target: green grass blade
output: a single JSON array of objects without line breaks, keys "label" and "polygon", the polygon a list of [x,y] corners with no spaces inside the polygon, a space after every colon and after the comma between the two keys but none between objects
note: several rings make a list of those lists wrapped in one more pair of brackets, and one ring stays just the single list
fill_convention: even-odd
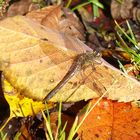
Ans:
[{"label": "green grass blade", "polygon": [[45,115],[43,111],[42,110],[42,114],[45,121],[46,126],[48,133],[48,135],[50,140],[53,140],[53,135],[51,130],[51,126],[49,122],[48,121],[48,120]]},{"label": "green grass blade", "polygon": [[14,140],[19,140],[20,135],[21,137],[21,132],[17,132],[14,138]]},{"label": "green grass blade", "polygon": [[67,122],[65,122],[65,123],[62,130],[61,131],[59,135],[59,138],[62,139],[63,139],[65,131],[67,124]]},{"label": "green grass blade", "polygon": [[132,48],[131,50],[128,46],[119,33],[118,31],[117,34],[124,46],[123,48],[117,40],[116,43],[123,49],[131,56],[132,54]]},{"label": "green grass blade", "polygon": [[74,135],[76,134],[75,131],[77,127],[78,123],[78,116],[76,116],[75,120],[69,133],[69,135],[67,140],[73,140]]},{"label": "green grass blade", "polygon": [[92,108],[90,110],[91,104],[89,104],[84,115],[84,116],[79,124],[76,128],[75,130],[75,134],[76,134],[78,130],[86,118],[89,114],[91,112]]},{"label": "green grass blade", "polygon": [[119,66],[122,71],[127,75],[128,74],[122,63],[118,60]]},{"label": "green grass blade", "polygon": [[104,9],[104,5],[97,0],[87,0],[94,5],[95,5],[100,8],[103,9]]},{"label": "green grass blade", "polygon": [[45,104],[47,115],[47,120],[50,124],[50,116],[48,106],[46,102]]},{"label": "green grass blade", "polygon": [[61,140],[66,140],[66,134],[64,133],[62,133],[62,136],[58,139]]},{"label": "green grass blade", "polygon": [[117,33],[118,35],[123,44],[124,44],[125,48],[123,47],[122,47],[125,51],[126,49],[126,51],[132,58],[132,53],[134,57],[138,57],[139,58],[140,57],[139,54],[136,53],[133,49],[129,48],[127,44],[125,42],[121,36],[122,35],[119,35],[118,31]]},{"label": "green grass blade", "polygon": [[115,21],[115,23],[118,28],[126,37],[130,42],[137,46],[138,46],[137,42],[135,42],[132,38],[131,40],[131,36],[130,38],[125,31],[121,28],[119,24]]},{"label": "green grass blade", "polygon": [[46,138],[47,140],[51,140],[48,134],[46,132]]},{"label": "green grass blade", "polygon": [[99,16],[99,10],[98,6],[94,5],[93,4],[93,8],[94,18],[100,17]]},{"label": "green grass blade", "polygon": [[123,39],[119,33],[117,31],[118,36],[125,47],[122,47],[118,41],[116,41],[117,45],[127,52],[130,56],[133,62],[134,62],[138,65],[140,65],[140,55],[136,53],[133,49],[129,48],[128,46]]},{"label": "green grass blade", "polygon": [[91,105],[90,103],[87,107],[86,111],[83,118],[79,124],[78,123],[78,116],[76,116],[76,118],[72,127],[69,134],[68,140],[73,140],[73,138],[78,131],[78,130],[86,118],[90,112],[91,110],[90,109]]},{"label": "green grass blade", "polygon": [[[128,21],[126,21],[128,27],[132,40],[133,40],[137,43],[135,44],[138,44],[136,40],[135,35],[134,35],[130,25]],[[136,45],[134,45],[137,50],[140,50],[140,48]]]},{"label": "green grass blade", "polygon": [[58,139],[59,135],[61,131],[61,124],[62,126],[61,118],[61,114],[62,102],[59,103],[58,117],[58,121],[57,130],[55,138],[55,140]]},{"label": "green grass blade", "polygon": [[89,4],[90,4],[90,2],[86,2],[81,4],[80,4],[71,9],[71,11],[75,11],[76,10]]},{"label": "green grass blade", "polygon": [[3,132],[0,132],[1,140],[6,140],[7,134],[8,133],[4,134]]},{"label": "green grass blade", "polygon": [[127,25],[132,39],[136,42],[136,39],[134,35],[130,26],[129,22],[126,20]]},{"label": "green grass blade", "polygon": [[68,0],[68,1],[65,7],[68,8],[69,8],[72,2],[72,0]]}]

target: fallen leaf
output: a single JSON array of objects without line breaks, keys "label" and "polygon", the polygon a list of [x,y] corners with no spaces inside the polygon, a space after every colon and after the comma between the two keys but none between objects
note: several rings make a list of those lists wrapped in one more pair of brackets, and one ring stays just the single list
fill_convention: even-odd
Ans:
[{"label": "fallen leaf", "polygon": [[[50,15],[51,16],[54,23],[58,24],[58,20],[59,21],[62,14],[61,11],[62,13],[61,8],[61,6],[53,5],[55,6],[48,6],[44,8],[33,11],[28,13],[26,16],[27,17],[39,23],[41,23],[43,19],[47,17],[47,15]],[[54,28],[53,25],[51,28],[57,29],[55,27],[58,27],[58,25],[54,25]],[[53,12],[54,10],[54,14]]]},{"label": "fallen leaf", "polygon": [[[63,14],[61,9],[62,7],[62,5],[58,5],[60,6],[55,6],[47,7],[46,10],[48,14],[44,13],[46,14],[45,17],[41,20],[41,24],[47,27],[54,29],[59,30],[59,24],[62,14]],[[30,15],[31,17],[31,12]],[[38,15],[39,17],[39,12]]]},{"label": "fallen leaf", "polygon": [[[77,39],[52,30],[46,27],[41,26],[35,23],[29,19],[21,16],[19,16],[12,18],[8,18],[0,22],[0,37],[1,35],[0,46],[1,51],[0,54],[0,70],[2,70],[6,79],[22,94],[33,99],[40,100],[44,99],[49,92],[56,87],[57,84],[61,81],[68,71],[73,63],[76,56],[87,51],[92,51],[90,48]],[[140,99],[140,83],[134,79],[124,74],[110,65],[102,59],[97,60],[101,62],[96,62],[96,56],[94,61],[90,64],[85,64],[85,66],[67,82],[67,84],[50,100],[54,102],[61,101],[69,101],[74,102],[82,100],[86,100],[104,95],[110,99],[115,100],[127,102]]]},{"label": "fallen leaf", "polygon": [[[131,140],[135,139],[136,140],[140,140],[140,118],[139,120],[140,113],[140,109],[137,107],[131,105],[131,103],[117,103],[119,102],[103,99],[102,99],[90,113],[86,119],[83,123],[79,130],[78,134],[80,138],[80,139],[85,140],[94,140],[92,139],[105,140],[109,139],[118,140],[124,139],[127,140]],[[93,99],[91,102],[92,105],[94,105],[97,100]],[[80,114],[80,118],[81,120],[84,115],[85,114]]]},{"label": "fallen leaf", "polygon": [[10,17],[13,16],[20,15],[24,15],[28,13],[28,12],[32,10],[39,9],[39,5],[35,4],[33,4],[32,0],[22,0],[15,2],[13,4],[12,3],[8,9],[6,16]]},{"label": "fallen leaf", "polygon": [[[34,99],[41,100],[51,91],[67,72],[73,61],[73,59],[79,52],[79,54],[92,49],[90,49],[80,41],[69,36],[64,36],[64,35],[39,25],[26,18],[21,16],[18,16],[13,18],[8,18],[0,23],[0,30],[1,38],[0,42],[1,46],[0,61],[0,69],[3,70],[5,77],[16,89],[20,91],[21,94],[25,95]],[[63,99],[65,99],[72,93],[68,91],[68,95]],[[67,89],[70,87],[66,87]],[[71,84],[68,85],[71,86]]]},{"label": "fallen leaf", "polygon": [[26,16],[35,21],[40,23],[41,24],[54,30],[56,30],[72,36],[74,36],[80,39],[81,40],[85,40],[84,32],[84,28],[80,21],[79,20],[74,13],[70,12],[68,9],[62,8],[62,5],[52,5],[54,6],[50,6],[37,10],[33,11],[27,14]]},{"label": "fallen leaf", "polygon": [[120,12],[121,8],[121,4],[117,1],[115,0],[113,0],[111,4],[111,13],[113,18],[116,19],[120,19],[121,17],[121,13]]},{"label": "fallen leaf", "polygon": [[[109,99],[116,100],[117,100],[120,102],[128,102],[140,99],[140,83],[135,79],[130,76],[125,74],[114,67],[102,59],[101,62],[103,63],[99,64],[94,63],[94,70],[86,80],[85,82],[88,86],[88,87],[94,91],[100,95],[98,96],[103,96],[103,95]],[[84,73],[90,73],[87,71],[91,71],[92,67],[88,67]]]},{"label": "fallen leaf", "polygon": [[[0,126],[1,124],[0,132],[4,127],[4,132],[7,131],[5,132],[12,133],[9,131],[16,131],[16,130],[10,127],[11,128],[7,127],[11,125],[11,121],[15,118],[13,117],[22,117],[33,116],[40,111],[40,110],[45,108],[45,105],[41,102],[33,101],[33,100],[26,97],[21,96],[11,85],[11,84],[4,80],[3,86],[2,84],[0,87],[4,89],[2,90],[1,88],[2,93],[5,92],[3,93],[5,94],[1,94],[0,103]],[[53,105],[51,104],[49,104],[49,108],[52,108]]]},{"label": "fallen leaf", "polygon": [[31,140],[33,140],[30,133],[29,132],[28,127],[27,129],[27,124],[23,124],[20,128],[20,130],[18,132],[22,133],[21,134],[18,140],[25,140],[25,138],[26,136],[26,139]]},{"label": "fallen leaf", "polygon": [[123,3],[119,3],[118,1],[113,0],[111,4],[111,12],[113,13],[111,13],[114,19],[126,19],[130,18],[128,19],[132,18],[133,13],[132,15],[133,8],[135,7],[135,6],[133,2],[133,0],[125,0],[121,2]]},{"label": "fallen leaf", "polygon": [[6,94],[5,95],[6,99],[10,106],[10,118],[17,116],[20,117],[25,117],[29,115],[33,115],[40,111],[40,110],[45,108],[44,104],[41,102],[33,101],[33,100],[26,97],[25,97],[22,99],[21,100],[18,96],[12,95],[14,96],[10,95],[10,96]]},{"label": "fallen leaf", "polygon": [[[34,100],[28,98],[21,95],[20,94],[17,90],[12,87],[12,86],[8,81],[4,80],[3,86],[4,90],[3,88],[5,100],[7,103],[9,107],[10,114],[7,116],[11,118],[14,117],[18,116],[19,117],[25,117],[30,115],[32,116],[39,112],[40,110],[45,108],[45,106],[42,102],[38,101],[34,101]],[[51,107],[54,105],[49,104],[49,107]],[[5,111],[6,113],[6,109],[4,106]],[[3,113],[2,115],[4,116]],[[1,112],[3,112],[2,110]],[[2,104],[2,101],[1,102]]]}]

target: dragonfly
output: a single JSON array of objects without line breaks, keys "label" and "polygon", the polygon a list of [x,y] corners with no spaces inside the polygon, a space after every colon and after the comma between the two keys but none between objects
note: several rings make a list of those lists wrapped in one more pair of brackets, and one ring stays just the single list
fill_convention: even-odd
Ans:
[{"label": "dragonfly", "polygon": [[55,88],[51,90],[47,96],[43,99],[44,102],[49,101],[60,89],[64,87],[64,86],[77,72],[81,70],[84,65],[88,63],[91,64],[93,63],[93,61],[101,56],[101,54],[95,51],[91,51],[93,52],[88,52],[81,54],[80,54],[77,56],[76,57],[73,62],[73,63],[70,68],[69,70],[63,78],[56,86]]}]

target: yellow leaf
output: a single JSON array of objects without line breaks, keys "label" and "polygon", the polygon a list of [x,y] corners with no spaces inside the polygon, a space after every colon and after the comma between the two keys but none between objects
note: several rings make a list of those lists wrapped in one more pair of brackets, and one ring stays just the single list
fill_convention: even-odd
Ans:
[{"label": "yellow leaf", "polygon": [[19,93],[16,93],[16,89],[15,91],[14,89],[5,79],[4,84],[4,91],[6,91],[5,96],[5,97],[7,101],[10,106],[10,116],[14,117],[15,116],[21,117],[30,115],[34,115],[34,113],[36,114],[38,112],[42,109],[44,109],[45,105],[41,102],[33,101],[33,100],[26,97],[21,97]]}]

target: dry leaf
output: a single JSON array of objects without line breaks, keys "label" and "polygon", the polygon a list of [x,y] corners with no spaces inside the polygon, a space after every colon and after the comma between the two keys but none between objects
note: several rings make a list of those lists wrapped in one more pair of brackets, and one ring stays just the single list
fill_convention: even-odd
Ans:
[{"label": "dry leaf", "polygon": [[[44,104],[42,102],[38,102],[34,101],[33,100],[26,97],[21,96],[20,93],[16,92],[16,90],[12,87],[10,83],[8,83],[5,79],[4,81],[4,85],[3,83],[4,91],[5,99],[6,99],[10,107],[10,116],[11,118],[16,116],[21,117],[30,115],[34,115],[34,113],[36,114],[40,110],[45,108]],[[50,107],[53,105],[49,105]]]},{"label": "dry leaf", "polygon": [[57,6],[53,5],[55,6],[50,6],[34,11],[31,12],[26,15],[28,17],[42,24],[43,25],[52,29],[54,29],[67,34],[70,35],[74,36],[82,40],[85,40],[84,33],[84,28],[80,21],[79,20],[74,13],[70,12],[68,9],[62,8],[62,5]]},{"label": "dry leaf", "polygon": [[[78,40],[71,37],[44,27],[34,23],[31,20],[21,16],[18,16],[13,18],[9,18],[0,22],[0,36],[1,34],[0,47],[1,51],[0,54],[0,70],[3,70],[5,76],[12,85],[24,95],[33,99],[42,100],[63,78],[68,71],[74,60],[75,56],[82,53],[86,52],[86,50],[90,51],[92,50]],[[140,86],[139,82],[125,75],[104,61],[102,59],[100,63],[93,61],[93,65],[85,65],[85,67],[73,77],[67,83],[50,101],[72,101],[87,100],[92,98],[101,96],[103,94],[110,99],[122,101],[127,102],[140,99]]]},{"label": "dry leaf", "polygon": [[[140,98],[140,84],[138,81],[127,75],[126,75],[117,69],[112,66],[108,63],[102,59],[101,62],[102,62],[100,65],[95,63],[94,66],[94,70],[86,80],[85,82],[88,86],[91,89],[100,95],[100,96],[104,94],[104,96],[108,98],[108,99],[117,100],[120,102],[129,102],[135,100],[139,100]],[[85,73],[89,73],[91,72],[93,68],[91,67],[90,67],[86,69]]]},{"label": "dry leaf", "polygon": [[[54,6],[48,7],[46,9],[47,13],[44,14],[46,14],[44,18],[41,20],[41,24],[47,27],[54,29],[59,30],[59,24],[62,14],[63,14],[61,9],[62,7],[62,5],[58,6]],[[31,17],[31,12],[30,15]]]},{"label": "dry leaf", "polygon": [[123,0],[122,3],[119,2],[115,0],[113,0],[111,4],[111,13],[114,19],[122,19],[120,18],[125,19],[132,18],[132,10],[135,6],[136,7],[133,0]]},{"label": "dry leaf", "polygon": [[[110,140],[108,139],[117,140],[124,140],[122,139],[129,140],[140,140],[140,120],[139,118],[140,114],[140,110],[138,107],[132,106],[131,107],[131,103],[122,103],[114,102],[110,100],[107,100],[103,99],[102,101],[98,103],[96,107],[91,111],[89,115],[83,123],[78,132],[80,139],[85,140],[91,140],[95,139],[102,140]],[[94,105],[94,104],[97,100],[95,100],[95,99],[91,101],[91,104]],[[82,118],[84,115],[85,114],[80,114],[80,118]]]},{"label": "dry leaf", "polygon": [[[75,57],[78,53],[82,53],[86,51],[86,50],[90,50],[88,47],[78,40],[68,36],[64,36],[64,35],[39,25],[26,18],[21,16],[18,16],[13,18],[8,18],[0,23],[0,32],[1,38],[0,42],[1,46],[0,61],[0,69],[4,71],[4,75],[13,86],[23,94],[34,99],[42,100],[48,93],[50,91],[51,91],[67,72],[73,61],[73,57]],[[67,97],[72,93],[68,91],[69,94],[65,97]],[[70,88],[66,86],[66,89]]]},{"label": "dry leaf", "polygon": [[18,140],[25,140],[25,136],[26,138],[26,139],[30,140],[34,140],[33,139],[30,133],[29,132],[29,131],[26,125],[28,124],[23,124],[20,129],[21,134]]},{"label": "dry leaf", "polygon": [[[61,6],[56,6],[58,5],[54,6],[56,5],[52,6],[48,6],[44,8],[33,11],[28,13],[26,16],[27,17],[39,23],[41,23],[44,18],[48,16],[47,15],[53,16],[52,17],[53,19],[51,20],[55,20],[53,22],[57,24],[58,24],[58,20],[59,21],[62,14],[61,11]],[[55,27],[50,27],[53,28],[55,29]],[[54,14],[53,12],[54,10]]]},{"label": "dry leaf", "polygon": [[32,10],[36,10],[39,9],[39,5],[35,4],[32,3],[32,0],[22,0],[15,2],[8,8],[7,15],[9,17],[17,15],[24,15],[28,13],[28,12]]}]

